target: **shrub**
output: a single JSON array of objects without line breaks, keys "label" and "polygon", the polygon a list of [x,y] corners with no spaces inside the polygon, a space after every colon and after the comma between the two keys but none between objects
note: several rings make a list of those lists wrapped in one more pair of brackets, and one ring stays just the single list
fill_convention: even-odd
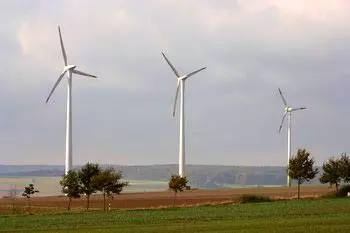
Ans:
[{"label": "shrub", "polygon": [[266,196],[255,195],[249,194],[243,194],[245,195],[241,195],[238,200],[240,204],[241,203],[254,203],[265,202],[269,202],[273,201],[270,197]]},{"label": "shrub", "polygon": [[348,193],[349,191],[350,193],[350,185],[348,184],[349,185],[344,185],[339,189],[338,194],[339,197],[346,197]]},{"label": "shrub", "polygon": [[347,193],[350,192],[350,185],[346,184],[348,185],[344,185],[337,191],[339,192],[333,191],[326,194],[322,195],[323,198],[336,198],[347,197]]}]

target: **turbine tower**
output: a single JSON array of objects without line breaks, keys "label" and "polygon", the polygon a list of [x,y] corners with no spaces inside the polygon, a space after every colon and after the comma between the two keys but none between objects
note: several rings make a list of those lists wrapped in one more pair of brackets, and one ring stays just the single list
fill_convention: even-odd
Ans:
[{"label": "turbine tower", "polygon": [[201,68],[185,75],[181,76],[179,74],[175,68],[168,59],[162,51],[162,54],[164,58],[175,74],[177,78],[177,85],[176,89],[175,100],[173,110],[173,117],[175,117],[176,107],[176,105],[178,97],[179,89],[180,91],[180,123],[179,144],[179,175],[182,177],[186,176],[185,175],[185,126],[185,104],[184,100],[185,82],[188,78],[201,71],[207,68],[205,67]]},{"label": "turbine tower", "polygon": [[291,157],[291,120],[292,112],[306,109],[306,107],[294,108],[287,104],[286,100],[283,95],[279,87],[278,89],[284,105],[285,105],[285,110],[284,115],[283,115],[281,124],[279,128],[279,133],[281,130],[286,116],[288,116],[288,149],[287,171],[287,186],[291,187],[291,182],[288,170],[289,166],[289,161]]},{"label": "turbine tower", "polygon": [[60,75],[53,87],[46,100],[46,104],[48,102],[50,98],[54,91],[65,75],[66,73],[67,75],[68,86],[67,93],[67,110],[66,133],[66,147],[65,168],[65,173],[66,175],[70,169],[71,171],[72,167],[72,74],[74,74],[91,77],[93,78],[97,78],[96,76],[86,73],[83,72],[76,69],[76,65],[68,65],[67,58],[61,34],[60,27],[58,25],[58,29],[59,35],[61,48],[63,56],[64,63],[64,67],[63,70]]}]

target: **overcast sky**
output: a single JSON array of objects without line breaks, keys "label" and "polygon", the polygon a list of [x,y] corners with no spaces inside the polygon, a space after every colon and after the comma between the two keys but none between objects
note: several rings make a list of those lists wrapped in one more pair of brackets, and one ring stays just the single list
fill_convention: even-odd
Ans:
[{"label": "overcast sky", "polygon": [[165,52],[180,73],[184,74],[204,66],[209,68],[188,79],[186,86],[186,163],[196,164],[251,165],[285,165],[287,158],[287,127],[278,133],[284,107],[278,93],[278,86],[284,91],[287,101],[294,107],[307,106],[308,110],[297,112],[293,115],[292,142],[293,153],[299,148],[310,149],[319,165],[328,158],[350,150],[349,120],[350,110],[350,24],[350,1],[310,0],[229,0],[211,1],[207,0],[175,1],[158,0],[138,1],[72,1],[0,1],[0,65],[2,83],[0,87],[0,164],[64,164],[65,151],[66,97],[67,79],[58,86],[49,103],[45,104],[46,97],[63,68],[63,62],[56,25],[60,25],[69,63],[78,65],[78,69],[98,75],[98,79],[77,76],[73,77],[73,164],[82,164],[88,161],[112,164],[158,164],[178,162],[178,117],[175,121],[171,116],[176,84],[176,78],[161,56],[161,51]]}]

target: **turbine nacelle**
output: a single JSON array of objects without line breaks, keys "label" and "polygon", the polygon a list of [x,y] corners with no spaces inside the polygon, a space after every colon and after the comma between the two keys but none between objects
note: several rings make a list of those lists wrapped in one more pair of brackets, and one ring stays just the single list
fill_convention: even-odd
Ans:
[{"label": "turbine nacelle", "polygon": [[178,82],[183,81],[185,81],[191,76],[193,75],[187,74],[179,77],[177,77]]},{"label": "turbine nacelle", "polygon": [[74,65],[68,65],[64,67],[64,71],[71,70],[73,70],[78,66]]}]

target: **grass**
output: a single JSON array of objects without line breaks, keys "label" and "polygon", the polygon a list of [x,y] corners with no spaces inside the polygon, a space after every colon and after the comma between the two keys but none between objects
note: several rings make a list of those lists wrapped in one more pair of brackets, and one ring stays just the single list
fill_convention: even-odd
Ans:
[{"label": "grass", "polygon": [[0,217],[0,232],[168,232],[166,233],[176,232],[271,232],[347,232],[350,226],[350,199],[345,198],[343,199],[321,199],[309,201],[281,201],[266,203],[257,203],[204,207],[180,208],[175,208],[152,210],[137,210],[102,212],[98,211],[75,213],[45,215],[7,216]]}]

